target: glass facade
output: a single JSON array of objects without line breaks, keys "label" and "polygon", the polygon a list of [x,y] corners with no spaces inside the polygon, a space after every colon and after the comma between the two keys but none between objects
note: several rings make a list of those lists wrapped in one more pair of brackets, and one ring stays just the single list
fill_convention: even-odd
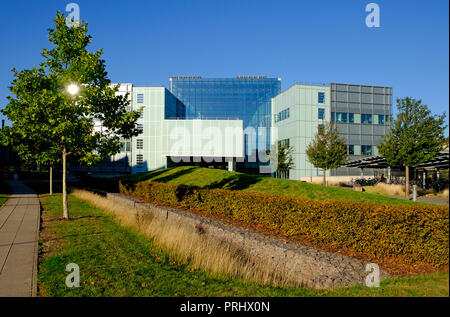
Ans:
[{"label": "glass facade", "polygon": [[[170,91],[175,96],[186,106],[186,119],[238,119],[243,120],[244,128],[252,127],[257,130],[259,127],[270,128],[271,124],[271,99],[279,94],[281,90],[281,80],[277,78],[267,78],[263,76],[244,76],[235,78],[212,78],[190,77],[172,77],[170,80]],[[256,148],[256,144],[245,144],[246,155],[250,155]],[[269,129],[267,129],[266,147],[269,148],[270,140]]]}]

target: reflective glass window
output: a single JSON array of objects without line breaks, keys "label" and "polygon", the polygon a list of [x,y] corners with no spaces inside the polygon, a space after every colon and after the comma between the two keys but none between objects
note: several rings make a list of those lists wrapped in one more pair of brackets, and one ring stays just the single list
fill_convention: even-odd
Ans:
[{"label": "reflective glass window", "polygon": [[318,111],[318,119],[324,119],[325,113],[325,109],[323,108],[319,108]]},{"label": "reflective glass window", "polygon": [[361,123],[366,124],[372,124],[372,114],[361,114]]},{"label": "reflective glass window", "polygon": [[372,155],[372,146],[370,145],[361,145],[361,151],[362,155]]},{"label": "reflective glass window", "polygon": [[325,101],[325,92],[318,92],[318,103],[324,103]]}]

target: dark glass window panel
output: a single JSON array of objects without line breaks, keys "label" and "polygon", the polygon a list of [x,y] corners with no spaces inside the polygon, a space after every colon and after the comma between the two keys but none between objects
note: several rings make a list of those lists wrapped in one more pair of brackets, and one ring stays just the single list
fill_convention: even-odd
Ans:
[{"label": "dark glass window panel", "polygon": [[350,155],[354,155],[354,145],[349,145],[348,148],[348,154]]},{"label": "dark glass window panel", "polygon": [[354,113],[349,113],[349,121],[350,123],[354,123]]},{"label": "dark glass window panel", "polygon": [[372,124],[372,114],[361,114],[361,123],[366,124]]},{"label": "dark glass window panel", "polygon": [[325,109],[323,108],[319,108],[318,111],[318,119],[324,119],[325,115]]},{"label": "dark glass window panel", "polygon": [[361,151],[362,155],[372,155],[372,146],[370,145],[362,145],[361,147]]},{"label": "dark glass window panel", "polygon": [[325,101],[325,93],[323,92],[318,92],[318,103],[324,103]]}]

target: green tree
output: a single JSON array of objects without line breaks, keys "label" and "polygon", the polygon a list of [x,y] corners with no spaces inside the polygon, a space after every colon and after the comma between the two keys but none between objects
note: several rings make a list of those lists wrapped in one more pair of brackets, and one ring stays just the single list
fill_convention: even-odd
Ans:
[{"label": "green tree", "polygon": [[[48,145],[49,154],[55,152],[59,153],[62,165],[63,217],[69,219],[66,184],[66,170],[68,155],[81,164],[89,166],[95,164],[120,151],[121,137],[128,138],[139,134],[136,123],[141,111],[127,111],[128,96],[117,96],[118,86],[113,86],[107,76],[105,61],[101,59],[102,51],[90,52],[86,48],[91,42],[91,36],[87,34],[87,23],[82,21],[72,28],[66,25],[65,16],[58,12],[54,21],[56,26],[49,30],[48,38],[52,45],[51,49],[44,49],[41,55],[46,59],[39,67],[19,72],[13,69],[15,78],[10,88],[12,96],[8,96],[9,102],[3,112],[13,123],[11,128],[29,143],[34,142]],[[102,124],[102,129],[94,129],[96,122]]]},{"label": "green tree", "polygon": [[272,168],[276,173],[276,178],[282,177],[286,177],[288,171],[294,168],[294,163],[292,155],[293,147],[289,146],[288,142],[279,141],[276,145],[276,147],[271,150],[267,151]]},{"label": "green tree", "polygon": [[333,122],[324,122],[319,128],[312,141],[308,146],[306,152],[309,162],[317,168],[321,168],[323,171],[323,184],[327,186],[326,177],[326,170],[336,168],[342,166],[347,160],[347,148],[345,140],[341,138]]},{"label": "green tree", "polygon": [[42,113],[38,113],[35,108],[23,105],[44,105],[46,98],[41,92],[49,90],[51,83],[42,71],[35,68],[31,70],[26,70],[19,74],[14,69],[19,79],[15,88],[17,95],[21,102],[23,106],[10,107],[3,112],[9,114],[10,119],[14,120],[13,127],[5,127],[1,132],[4,145],[11,146],[21,159],[27,162],[43,165],[49,164],[49,185],[50,195],[53,195],[53,185],[52,178],[53,165],[60,161],[59,153],[52,147],[52,143],[57,140],[51,140],[51,135],[41,135],[39,129],[29,127],[33,124],[42,124],[37,120],[31,120],[36,118],[36,115],[42,115]]},{"label": "green tree", "polygon": [[380,153],[386,160],[389,165],[393,167],[405,167],[406,182],[405,189],[406,197],[409,198],[410,183],[409,176],[409,168],[413,166],[434,158],[443,148],[448,142],[444,134],[446,128],[445,121],[445,113],[441,115],[432,115],[427,105],[422,104],[422,101],[407,97],[403,99],[397,99],[397,108],[398,112],[397,117],[392,123],[389,133],[383,137],[382,141],[378,147]]}]

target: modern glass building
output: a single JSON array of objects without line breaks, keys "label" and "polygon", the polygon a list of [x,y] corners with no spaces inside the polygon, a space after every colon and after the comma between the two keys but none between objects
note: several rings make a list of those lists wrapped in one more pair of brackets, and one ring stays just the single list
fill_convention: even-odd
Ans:
[{"label": "modern glass building", "polygon": [[[170,77],[170,90],[163,87],[137,87],[130,84],[121,84],[118,94],[128,94],[130,101],[130,110],[143,107],[144,111],[137,123],[143,132],[131,140],[123,140],[122,151],[104,162],[88,169],[94,172],[144,172],[178,164],[186,165],[190,164],[218,168],[239,169],[258,168],[261,173],[271,172],[265,151],[277,142],[286,143],[293,147],[294,167],[287,176],[291,179],[313,181],[314,177],[322,177],[322,170],[314,167],[307,161],[306,150],[318,129],[326,121],[334,121],[338,130],[347,143],[348,155],[351,160],[378,155],[378,145],[385,134],[389,132],[392,101],[392,87],[332,83],[319,85],[296,84],[281,93],[281,79],[262,76],[239,76],[232,78]],[[343,167],[326,172],[329,176],[352,177],[361,175],[361,169]],[[364,169],[363,175],[373,175],[374,170]]]},{"label": "modern glass building", "polygon": [[249,127],[254,128],[257,134],[259,128],[266,129],[266,149],[270,148],[271,104],[271,99],[280,93],[281,89],[281,78],[268,78],[265,76],[239,76],[235,78],[203,78],[194,76],[192,77],[170,77],[170,91],[175,96],[186,106],[186,119],[239,119],[243,121],[246,134],[245,140],[246,168],[258,168],[258,162],[251,162],[247,156],[254,154],[260,141],[261,136],[254,138],[248,137]]}]

